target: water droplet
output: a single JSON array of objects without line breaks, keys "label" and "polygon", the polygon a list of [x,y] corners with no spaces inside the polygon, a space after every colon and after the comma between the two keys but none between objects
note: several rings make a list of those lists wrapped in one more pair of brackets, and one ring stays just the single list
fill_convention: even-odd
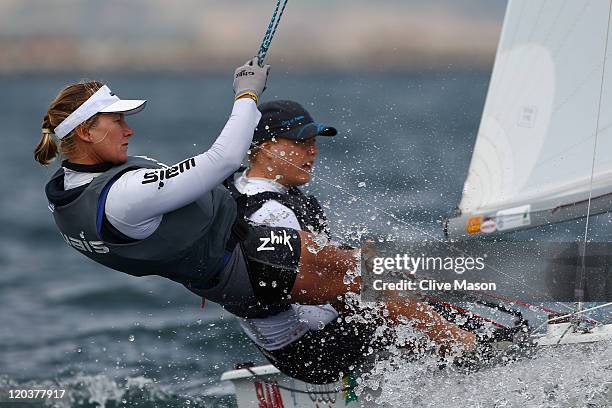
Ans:
[{"label": "water droplet", "polygon": [[273,171],[273,168],[270,166],[268,166],[266,167],[267,171]]},{"label": "water droplet", "polygon": [[266,125],[264,129],[267,130],[271,129],[270,128],[269,125]]},{"label": "water droplet", "polygon": [[346,273],[343,278],[343,283],[346,285],[348,285],[354,282],[355,276],[349,272],[350,273]]},{"label": "water droplet", "polygon": [[266,286],[266,282],[262,281],[260,281],[259,284],[261,287],[265,287]]},{"label": "water droplet", "polygon": [[409,324],[410,322],[410,320],[402,315],[399,315],[397,319],[400,323],[405,324]]},{"label": "water droplet", "polygon": [[282,150],[279,154],[281,155],[279,156],[284,156],[287,154],[283,151]]},{"label": "water droplet", "polygon": [[128,340],[131,342],[133,342],[135,340],[135,336],[131,334],[128,336]]},{"label": "water droplet", "polygon": [[325,323],[323,321],[319,321],[318,324],[318,329],[320,330],[324,328],[325,327]]},{"label": "water droplet", "polygon": [[277,287],[277,283],[276,281],[272,281],[271,285],[274,289],[275,288]]},{"label": "water droplet", "polygon": [[359,187],[361,188],[366,187],[366,183],[364,182],[359,182],[358,184],[358,188]]}]

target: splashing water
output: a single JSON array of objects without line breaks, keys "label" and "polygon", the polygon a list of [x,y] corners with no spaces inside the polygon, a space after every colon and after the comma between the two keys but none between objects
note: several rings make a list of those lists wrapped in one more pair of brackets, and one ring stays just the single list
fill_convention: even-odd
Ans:
[{"label": "splashing water", "polygon": [[435,357],[421,359],[417,362],[407,363],[395,357],[377,362],[371,373],[361,379],[357,391],[366,397],[369,392],[373,404],[388,407],[403,407],[410,406],[443,408],[468,407],[553,407],[564,408],[581,407],[602,408],[612,406],[612,342],[564,346],[541,349],[532,358],[526,358],[503,365],[484,369],[470,374],[454,368],[438,369]]}]

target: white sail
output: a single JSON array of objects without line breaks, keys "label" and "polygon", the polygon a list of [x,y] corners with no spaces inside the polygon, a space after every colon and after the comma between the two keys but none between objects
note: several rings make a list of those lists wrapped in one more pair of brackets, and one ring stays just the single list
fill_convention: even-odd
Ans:
[{"label": "white sail", "polygon": [[[553,208],[588,199],[590,188],[599,195],[612,192],[612,66],[606,62],[609,32],[610,0],[510,0],[508,7],[492,76],[474,151],[459,207],[464,217],[473,214],[512,214],[512,208],[518,208],[517,213],[528,217],[529,211]],[[598,153],[593,167],[596,139]]]}]

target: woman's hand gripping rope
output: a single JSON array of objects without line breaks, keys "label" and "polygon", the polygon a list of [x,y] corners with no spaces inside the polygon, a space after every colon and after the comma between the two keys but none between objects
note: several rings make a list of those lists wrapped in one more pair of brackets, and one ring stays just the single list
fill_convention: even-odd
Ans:
[{"label": "woman's hand gripping rope", "polygon": [[253,57],[244,64],[236,69],[234,75],[233,87],[235,95],[235,100],[248,97],[254,100],[256,104],[259,104],[259,98],[266,88],[267,79],[271,65],[265,65],[261,68],[257,63],[257,57]]}]

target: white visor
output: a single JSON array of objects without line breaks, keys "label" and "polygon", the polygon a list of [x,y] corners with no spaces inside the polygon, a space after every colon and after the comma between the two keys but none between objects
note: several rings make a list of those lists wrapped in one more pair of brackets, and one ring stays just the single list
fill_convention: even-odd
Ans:
[{"label": "white visor", "polygon": [[121,113],[128,115],[137,113],[144,109],[147,100],[122,100],[118,97],[105,85],[104,85],[55,128],[54,132],[57,138],[62,139],[69,134],[78,126],[93,116],[98,113]]}]

